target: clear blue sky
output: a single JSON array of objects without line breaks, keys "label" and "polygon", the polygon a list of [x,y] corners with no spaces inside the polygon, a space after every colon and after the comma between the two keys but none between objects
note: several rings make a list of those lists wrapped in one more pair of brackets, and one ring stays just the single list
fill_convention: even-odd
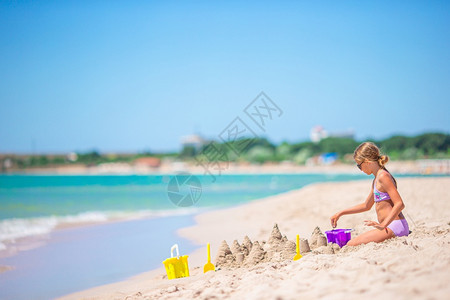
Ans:
[{"label": "clear blue sky", "polygon": [[179,150],[181,136],[197,132],[214,139],[237,116],[244,116],[242,110],[263,90],[285,113],[269,124],[265,136],[276,143],[286,140],[292,142],[308,140],[310,128],[320,124],[330,131],[355,130],[357,139],[387,137],[394,134],[414,135],[429,131],[450,132],[450,6],[448,1],[392,1],[363,3],[359,1],[252,1],[244,4],[239,1],[68,1],[0,1],[0,152],[60,152],[97,150],[107,152]]}]

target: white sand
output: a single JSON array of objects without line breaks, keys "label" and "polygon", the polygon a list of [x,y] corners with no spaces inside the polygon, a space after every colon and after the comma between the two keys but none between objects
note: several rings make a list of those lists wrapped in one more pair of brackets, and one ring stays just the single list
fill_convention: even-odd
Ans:
[{"label": "white sand", "polygon": [[[234,269],[222,269],[215,272],[201,273],[206,262],[206,243],[211,242],[211,254],[213,261],[223,239],[231,246],[236,238],[241,244],[246,234],[253,241],[268,240],[274,224],[277,223],[282,234],[286,234],[289,240],[294,241],[296,234],[309,239],[313,230],[318,225],[323,231],[330,230],[329,217],[340,209],[362,202],[369,193],[371,180],[342,183],[313,184],[302,189],[271,197],[233,208],[205,213],[196,217],[198,225],[180,230],[180,234],[204,246],[200,250],[190,254],[189,261],[191,277],[167,280],[163,269],[152,271],[119,283],[99,287],[64,297],[64,299],[221,299],[317,299],[367,299],[375,296],[381,299],[446,299],[450,293],[450,199],[448,191],[450,178],[398,178],[399,191],[406,205],[404,212],[413,233],[407,237],[394,238],[379,244],[373,243],[356,247],[344,247],[335,254],[321,254],[319,250],[307,253],[298,261],[264,262],[253,266]],[[337,228],[355,228],[354,235],[373,229],[362,224],[365,219],[376,220],[375,208],[369,212],[341,217]]]}]

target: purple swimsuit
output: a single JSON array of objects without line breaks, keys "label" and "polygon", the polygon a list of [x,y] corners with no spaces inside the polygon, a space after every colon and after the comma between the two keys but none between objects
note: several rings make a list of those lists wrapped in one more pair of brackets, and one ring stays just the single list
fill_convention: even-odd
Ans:
[{"label": "purple swimsuit", "polygon": [[[387,227],[391,229],[394,233],[396,237],[405,236],[409,235],[409,226],[405,218],[397,220],[393,220]],[[385,200],[389,200],[391,199],[388,193],[381,192],[376,189],[376,180],[374,180],[373,192],[374,194],[374,201],[376,202],[380,202]]]}]

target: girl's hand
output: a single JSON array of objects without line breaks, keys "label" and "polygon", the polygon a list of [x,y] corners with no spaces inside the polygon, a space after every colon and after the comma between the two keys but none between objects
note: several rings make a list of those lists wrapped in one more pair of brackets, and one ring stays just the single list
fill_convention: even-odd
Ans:
[{"label": "girl's hand", "polygon": [[338,219],[340,218],[340,215],[337,213],[330,218],[331,224],[333,228],[336,228]]},{"label": "girl's hand", "polygon": [[366,226],[372,226],[376,228],[377,229],[381,230],[385,230],[386,228],[379,223],[374,221],[368,220],[366,220],[364,221]]}]

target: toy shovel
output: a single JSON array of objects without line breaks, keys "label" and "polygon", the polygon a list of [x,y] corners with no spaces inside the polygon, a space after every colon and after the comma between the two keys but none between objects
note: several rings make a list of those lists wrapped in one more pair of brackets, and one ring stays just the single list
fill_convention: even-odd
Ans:
[{"label": "toy shovel", "polygon": [[294,260],[298,260],[303,256],[300,254],[299,245],[299,235],[297,235],[296,238],[296,250],[297,254],[294,256],[293,260],[296,261]]},{"label": "toy shovel", "polygon": [[204,273],[208,272],[209,271],[215,271],[215,267],[211,262],[210,249],[210,245],[208,242],[207,247],[207,262],[204,266]]}]

